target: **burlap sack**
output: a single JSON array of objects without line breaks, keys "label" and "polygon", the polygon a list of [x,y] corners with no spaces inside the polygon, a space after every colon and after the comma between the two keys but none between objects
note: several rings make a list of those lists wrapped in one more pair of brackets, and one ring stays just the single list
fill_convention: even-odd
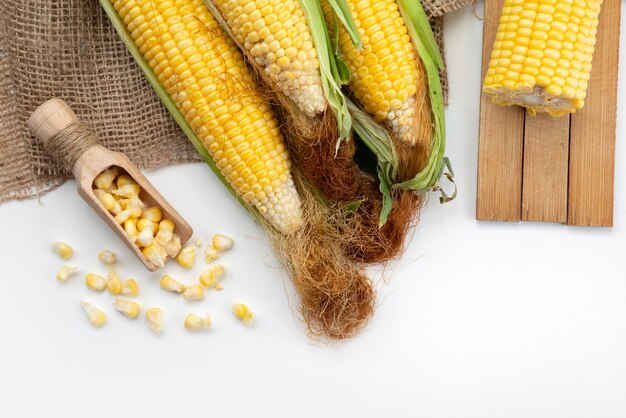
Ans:
[{"label": "burlap sack", "polygon": [[[26,125],[27,119],[37,106],[52,97],[62,98],[72,106],[78,115],[92,126],[103,144],[113,150],[122,151],[138,166],[146,168],[201,160],[157,98],[115,32],[96,0],[0,0],[0,202],[39,196],[63,183],[71,175],[50,159],[39,144],[30,142],[31,136]],[[429,16],[435,18],[435,31],[441,41],[441,14],[472,2],[470,0],[423,0]]]}]

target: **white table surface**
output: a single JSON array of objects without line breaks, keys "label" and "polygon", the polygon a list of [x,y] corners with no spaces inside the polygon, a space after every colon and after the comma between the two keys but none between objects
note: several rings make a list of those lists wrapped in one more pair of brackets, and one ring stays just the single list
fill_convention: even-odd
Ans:
[{"label": "white table surface", "polygon": [[[452,203],[441,207],[433,197],[402,260],[386,269],[387,285],[380,285],[377,314],[359,338],[330,347],[309,341],[291,312],[295,303],[290,282],[278,271],[263,234],[203,164],[163,168],[146,174],[195,227],[196,235],[206,241],[213,233],[222,232],[237,238],[236,248],[222,258],[228,269],[223,293],[210,292],[203,302],[189,302],[158,289],[159,274],[148,274],[76,194],[73,181],[38,201],[12,202],[0,206],[0,402],[0,417],[204,417],[257,416],[280,417],[510,417],[626,417],[626,262],[624,132],[626,65],[620,72],[615,215],[614,229],[573,228],[561,225],[481,223],[474,221],[482,25],[468,8],[446,17],[446,40],[451,89],[450,106],[447,111],[449,156],[453,162],[461,195]],[[140,281],[143,306],[160,305],[165,309],[166,331],[160,338],[151,335],[143,318],[130,322],[112,309],[110,295],[91,292],[84,287],[82,273],[103,270],[95,256],[104,246],[122,253],[119,271]],[[59,239],[73,244],[77,252],[71,262],[80,267],[82,275],[62,285],[53,278],[61,262],[48,249],[49,242]],[[190,334],[181,328],[185,313],[210,311],[215,327],[206,334]],[[78,303],[84,299],[94,301],[109,312],[109,323],[99,331],[89,326]],[[245,329],[229,312],[234,301],[246,301],[259,317],[253,328]],[[191,274],[172,264],[165,270],[181,280],[194,278],[205,264],[197,261]]]}]

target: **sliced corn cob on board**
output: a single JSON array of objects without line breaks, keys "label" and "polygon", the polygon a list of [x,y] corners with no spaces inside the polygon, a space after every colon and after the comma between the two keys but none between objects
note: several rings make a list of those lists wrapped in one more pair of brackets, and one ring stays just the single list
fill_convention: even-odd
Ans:
[{"label": "sliced corn cob on board", "polygon": [[[493,0],[485,3],[484,21],[482,78],[485,82],[481,99],[476,220],[558,222],[581,226],[613,226],[613,186],[617,96],[617,75],[621,2],[617,0],[582,2],[559,0],[524,1],[520,0]],[[577,16],[573,9],[586,10],[584,18],[591,21],[601,2],[595,48],[589,46],[588,37],[596,31],[593,27],[584,29],[575,23]],[[540,59],[527,61],[530,48],[523,47],[530,42],[537,46]],[[501,71],[520,59],[519,73]],[[547,17],[527,12],[536,5]],[[580,66],[574,74],[578,79],[564,77]],[[576,51],[576,57],[570,57],[571,47]],[[518,84],[528,80],[528,89]],[[497,105],[492,101],[512,105],[507,107]],[[525,100],[532,95],[536,102]],[[502,77],[494,79],[499,70]],[[528,110],[515,105],[526,105]],[[572,9],[570,15],[563,12]]]}]

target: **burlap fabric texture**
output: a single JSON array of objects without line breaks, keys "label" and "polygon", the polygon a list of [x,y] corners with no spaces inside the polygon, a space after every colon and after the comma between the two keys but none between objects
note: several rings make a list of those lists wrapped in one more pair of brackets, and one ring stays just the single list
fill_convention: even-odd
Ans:
[{"label": "burlap fabric texture", "polygon": [[[81,119],[85,120],[96,132],[101,143],[112,150],[124,152],[138,166],[145,168],[196,161],[201,159],[162,105],[127,51],[96,0],[0,0],[0,202],[39,196],[63,183],[71,174],[56,161],[50,158],[40,145],[31,139],[26,123],[29,116],[41,103],[53,97],[62,98],[70,104]],[[441,15],[472,2],[472,0],[422,0],[433,22],[438,39],[442,39]]]}]

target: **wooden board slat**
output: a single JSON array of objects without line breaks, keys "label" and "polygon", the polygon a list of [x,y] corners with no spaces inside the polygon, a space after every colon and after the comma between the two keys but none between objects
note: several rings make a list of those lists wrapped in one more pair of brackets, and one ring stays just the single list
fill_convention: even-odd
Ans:
[{"label": "wooden board slat", "polygon": [[568,210],[568,224],[583,226],[613,226],[613,216],[614,157],[616,132],[617,84],[618,70],[621,0],[603,0],[591,75],[584,108],[571,117]]},{"label": "wooden board slat", "polygon": [[570,121],[569,115],[557,118],[544,114],[534,116],[527,115],[525,119],[523,175],[522,190],[522,220],[540,222],[565,222],[567,218],[568,172]]},{"label": "wooden board slat", "polygon": [[[522,108],[516,107],[505,107],[494,105],[486,95],[481,93],[477,193],[476,219],[494,221],[519,221],[521,217],[522,158],[524,123],[524,112]],[[497,30],[504,0],[490,0],[485,2],[483,42],[482,81],[484,79]]]}]

